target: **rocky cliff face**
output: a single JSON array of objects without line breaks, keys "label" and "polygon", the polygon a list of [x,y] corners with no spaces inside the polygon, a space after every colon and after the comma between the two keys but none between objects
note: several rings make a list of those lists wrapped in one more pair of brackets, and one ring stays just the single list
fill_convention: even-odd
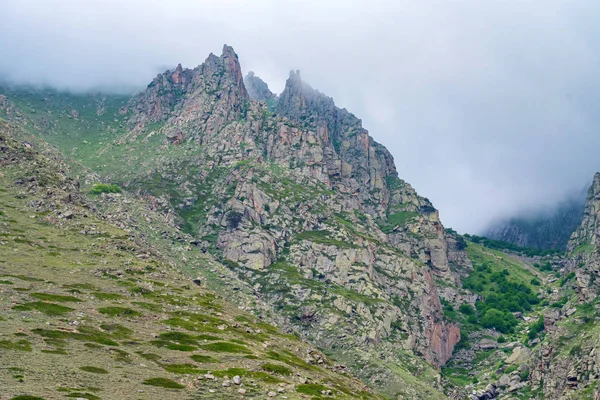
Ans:
[{"label": "rocky cliff face", "polygon": [[[75,146],[62,147],[103,180],[118,183],[147,203],[153,214],[181,227],[177,240],[207,252],[227,266],[236,283],[223,290],[246,289],[262,306],[246,305],[259,314],[265,304],[270,308],[268,318],[328,351],[332,356],[351,367],[363,380],[392,396],[408,398],[433,398],[440,395],[439,373],[432,366],[445,365],[461,335],[458,327],[444,317],[440,298],[456,301],[460,274],[467,274],[472,266],[455,233],[445,231],[434,206],[398,177],[391,154],[371,137],[358,118],[303,82],[298,71],[292,72],[280,97],[274,96],[256,75],[248,75],[244,81],[236,53],[226,45],[221,56],[210,55],[203,64],[193,69],[176,68],[159,75],[144,91],[116,109],[106,107],[102,141],[91,134]],[[77,123],[97,118],[81,114]],[[199,274],[207,272],[196,266]]]},{"label": "rocky cliff face", "polygon": [[600,173],[596,173],[589,189],[582,223],[573,233],[568,244],[568,249],[570,254],[570,258],[567,270],[575,273],[576,280],[575,287],[580,297],[581,301],[590,301],[594,299],[600,291],[600,283],[597,279],[600,273],[600,255],[599,251],[600,229]]},{"label": "rocky cliff face", "polygon": [[157,76],[145,91],[131,101],[129,107],[133,112],[129,120],[130,125],[134,127],[134,133],[151,123],[167,123],[162,129],[170,141],[180,143],[186,138],[194,137],[201,133],[216,133],[226,125],[243,117],[248,105],[249,97],[243,82],[243,78],[237,55],[230,46],[225,45],[220,58],[211,53],[204,63],[192,70],[184,69],[179,65],[175,70],[166,72]]},{"label": "rocky cliff face", "polygon": [[[10,399],[95,398],[124,399],[142,396],[164,399],[196,398],[201,399],[282,398],[301,400],[308,394],[339,399],[382,399],[349,374],[343,366],[334,364],[319,350],[244,311],[220,293],[208,290],[207,280],[184,274],[187,257],[191,257],[192,251],[179,252],[174,259],[146,235],[139,227],[160,218],[137,199],[124,193],[107,193],[87,195],[69,175],[69,165],[38,139],[0,118],[0,274],[2,278],[0,331],[3,365],[11,366],[0,370],[1,397]],[[164,230],[159,235],[173,234],[173,228],[159,223]],[[102,374],[102,379],[93,378],[89,373]],[[89,387],[90,378],[95,382],[93,388]],[[211,262],[212,267],[226,268]]]},{"label": "rocky cliff face", "polygon": [[236,54],[226,46],[222,57],[210,56],[204,64],[192,70],[177,69],[158,76],[146,91],[131,101],[133,131],[165,134],[169,146],[196,146],[193,157],[166,159],[124,184],[142,194],[159,198],[156,206],[178,214],[182,227],[203,242],[260,295],[273,305],[274,317],[308,339],[356,363],[361,357],[370,367],[361,370],[366,379],[379,380],[388,386],[402,387],[402,381],[383,364],[402,364],[402,353],[422,354],[431,364],[444,365],[461,336],[458,328],[444,319],[438,289],[438,281],[459,282],[450,264],[469,269],[468,259],[445,232],[434,207],[397,176],[391,153],[373,140],[354,115],[335,106],[333,100],[304,84],[299,73],[293,70],[275,107],[264,102],[274,97],[254,74],[245,78],[252,88],[247,91]]}]

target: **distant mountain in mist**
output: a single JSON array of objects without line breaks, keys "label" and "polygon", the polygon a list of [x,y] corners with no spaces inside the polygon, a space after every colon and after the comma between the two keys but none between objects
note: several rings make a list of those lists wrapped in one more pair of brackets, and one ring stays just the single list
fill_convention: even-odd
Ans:
[{"label": "distant mountain in mist", "polygon": [[550,249],[565,250],[572,233],[582,223],[586,195],[584,190],[580,194],[562,203],[552,212],[522,217],[516,217],[496,222],[485,231],[484,235],[492,239],[504,241],[523,247],[542,249]]}]

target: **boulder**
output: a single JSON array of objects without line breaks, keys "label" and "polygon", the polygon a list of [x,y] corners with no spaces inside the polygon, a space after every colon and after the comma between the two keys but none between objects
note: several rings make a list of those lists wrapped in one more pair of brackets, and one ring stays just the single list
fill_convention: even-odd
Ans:
[{"label": "boulder", "polygon": [[522,346],[514,347],[512,354],[507,358],[506,363],[509,364],[522,364],[529,360],[531,356],[531,350],[526,347]]}]

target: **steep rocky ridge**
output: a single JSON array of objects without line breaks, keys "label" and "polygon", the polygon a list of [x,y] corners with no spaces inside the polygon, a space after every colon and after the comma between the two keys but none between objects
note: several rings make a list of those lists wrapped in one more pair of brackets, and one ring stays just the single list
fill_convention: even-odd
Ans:
[{"label": "steep rocky ridge", "polygon": [[[181,164],[166,167],[148,177],[138,176],[129,186],[157,196],[150,181],[174,183],[178,188],[196,187],[169,199],[189,232],[207,241],[237,273],[278,306],[278,316],[298,327],[307,338],[327,348],[348,349],[382,347],[389,342],[390,361],[394,361],[398,341],[403,342],[403,351],[418,351],[435,364],[445,364],[459,338],[459,330],[443,320],[435,279],[456,280],[448,264],[448,246],[436,211],[427,200],[418,196],[411,187],[397,177],[391,155],[371,138],[352,114],[336,108],[332,100],[303,84],[298,73],[293,72],[273,114],[265,104],[248,102],[244,119],[226,123],[218,130],[207,127],[190,131],[189,126],[198,126],[197,119],[206,111],[196,108],[183,137],[202,144],[204,149],[195,160],[186,160],[188,172],[194,168],[194,180],[181,173]],[[239,67],[232,67],[223,74],[236,79],[226,79],[221,89],[229,93],[246,93],[245,89],[231,87],[244,84],[237,79]],[[167,119],[161,131],[168,136],[182,119],[183,112]],[[194,96],[206,97],[205,91],[181,99],[184,111],[188,104],[198,104]],[[211,108],[230,107],[227,103],[211,104]],[[144,102],[147,95],[143,94],[131,102]],[[341,347],[335,337],[341,335],[346,343]],[[203,79],[208,82],[218,79],[213,75]],[[298,289],[281,291],[286,287]]]},{"label": "steep rocky ridge", "polygon": [[[218,299],[220,316],[210,314],[233,327],[240,315],[251,321],[247,338],[235,329],[210,333],[245,342],[259,361],[239,356],[228,359],[217,371],[238,367],[258,377],[267,354],[254,335],[264,319],[273,323],[267,340],[292,352],[311,367],[289,366],[303,377],[350,396],[365,389],[350,378],[338,378],[336,371],[350,370],[389,398],[493,398],[597,398],[599,340],[597,224],[600,205],[600,176],[595,176],[581,226],[573,233],[566,253],[505,252],[471,236],[462,237],[444,228],[434,207],[398,176],[391,154],[371,137],[358,118],[303,82],[299,72],[292,71],[283,92],[277,97],[254,73],[243,77],[236,53],[226,45],[221,56],[210,55],[203,64],[190,70],[179,66],[157,76],[145,90],[134,96],[99,94],[78,95],[31,88],[0,88],[0,116],[12,121],[3,125],[25,153],[35,149],[61,165],[59,182],[49,186],[40,178],[28,180],[34,173],[16,174],[5,147],[1,147],[2,202],[17,207],[4,209],[8,236],[5,257],[16,257],[11,251],[28,249],[41,260],[62,261],[67,253],[73,270],[56,272],[52,279],[37,264],[19,264],[27,274],[46,282],[31,284],[30,291],[69,295],[50,281],[75,283],[86,279],[108,291],[124,295],[118,306],[144,313],[138,304],[150,298],[164,308],[153,321],[130,319],[121,323],[141,332],[144,347],[166,328],[161,321],[173,318],[181,304],[164,304],[145,289],[168,295],[217,292],[229,301]],[[77,260],[122,268],[117,246],[127,246],[132,263],[157,262],[151,276],[126,269],[122,277],[95,276],[79,269]],[[81,245],[78,252],[45,248],[60,255],[46,258],[43,239],[25,242],[8,218],[60,241],[63,233]],[[178,350],[157,347],[161,361],[152,363],[148,371],[196,388],[196,382],[165,368],[185,358]],[[52,362],[42,350],[57,351],[32,333],[33,354],[21,360]],[[100,182],[121,185],[124,193],[90,196],[82,194]],[[31,303],[28,292],[10,289],[5,302]],[[0,347],[15,342],[12,330],[1,331]],[[13,310],[1,313],[16,330],[19,320]],[[486,307],[499,309],[502,318],[485,319]],[[112,367],[136,368],[117,363],[108,352],[100,352]],[[253,395],[278,388],[262,380]],[[85,292],[86,301],[70,307],[87,309],[96,301]],[[0,375],[3,386],[20,387],[10,375]],[[55,220],[58,228],[37,225],[37,217]],[[100,326],[108,321],[93,312],[87,319]],[[106,239],[104,258],[91,250]],[[230,390],[205,380],[205,390]],[[290,332],[320,348],[322,353],[290,336]],[[73,354],[89,355],[90,348],[75,346]],[[115,237],[94,241],[98,229]],[[213,365],[198,364],[194,370],[216,370]],[[286,386],[286,397],[303,396]],[[144,381],[113,384],[118,389]],[[144,289],[130,291],[125,280]],[[43,320],[62,328],[65,321]],[[32,162],[32,169],[52,170]],[[514,325],[500,332],[507,319]],[[513,289],[513,298],[499,295]],[[295,378],[286,385],[304,385]],[[196,303],[182,305],[196,311]]]},{"label": "steep rocky ridge", "polygon": [[[44,137],[93,174],[87,180],[100,179],[121,184],[151,207],[148,214],[160,216],[165,224],[176,224],[183,230],[178,235],[195,249],[205,249],[229,267],[236,284],[271,308],[270,318],[286,329],[292,330],[348,365],[367,382],[389,394],[412,398],[442,396],[431,387],[439,387],[437,371],[419,357],[436,366],[446,363],[461,335],[456,325],[445,319],[440,299],[460,303],[467,294],[457,292],[460,276],[468,273],[472,266],[456,234],[444,230],[437,212],[428,200],[417,195],[413,188],[398,177],[389,151],[372,139],[355,116],[335,106],[333,100],[307,86],[296,71],[291,73],[283,93],[273,102],[252,100],[256,93],[246,89],[236,54],[227,45],[220,57],[210,54],[205,63],[191,70],[180,67],[160,75],[139,95],[106,111],[107,121],[100,121],[98,115],[69,121],[69,141],[63,140],[61,132]],[[18,109],[19,95],[5,94],[6,105],[0,112]],[[37,122],[38,114],[19,110],[22,119]],[[96,132],[81,126],[85,123],[104,126]]]},{"label": "steep rocky ridge", "polygon": [[[126,231],[115,226],[108,213],[95,210],[97,199],[114,204],[122,201],[121,195],[89,195],[81,191],[78,182],[69,177],[69,166],[59,157],[42,155],[44,144],[22,140],[28,134],[0,119],[0,300],[3,306],[0,312],[0,382],[3,397],[14,399],[29,398],[144,399],[274,397],[304,399],[316,396],[343,398],[378,398],[358,381],[349,377],[342,366],[333,364],[320,351],[241,310],[206,288],[203,282],[181,273],[180,262],[174,263],[144,242],[144,237],[135,233],[138,221],[130,214]],[[146,220],[157,217],[147,212]]]}]

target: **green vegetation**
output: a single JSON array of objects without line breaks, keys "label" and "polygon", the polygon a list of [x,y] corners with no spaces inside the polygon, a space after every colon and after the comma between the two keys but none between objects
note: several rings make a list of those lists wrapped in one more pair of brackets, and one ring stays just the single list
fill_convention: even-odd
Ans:
[{"label": "green vegetation", "polygon": [[296,386],[296,391],[303,394],[315,396],[321,396],[322,392],[328,389],[324,386],[320,384],[301,384]]},{"label": "green vegetation", "polygon": [[576,247],[573,251],[573,256],[584,255],[592,253],[594,250],[594,245],[590,243],[585,243]]},{"label": "green vegetation", "polygon": [[292,374],[292,370],[284,366],[278,364],[268,363],[267,363],[262,365],[262,369],[268,372],[276,373],[276,374],[288,376]]},{"label": "green vegetation", "polygon": [[207,370],[201,370],[196,366],[192,364],[170,364],[166,365],[163,365],[163,367],[166,371],[171,372],[177,374],[202,374],[207,372]]},{"label": "green vegetation", "polygon": [[467,252],[474,266],[473,270],[463,281],[463,287],[479,295],[480,299],[475,303],[475,308],[468,304],[461,304],[457,311],[447,302],[442,300],[444,315],[449,319],[461,323],[461,340],[457,345],[455,350],[471,346],[468,341],[469,333],[484,328],[494,329],[504,334],[513,333],[518,321],[512,313],[519,312],[529,312],[540,301],[536,293],[531,289],[537,286],[531,284],[532,280],[536,279],[534,274],[516,259],[510,256],[491,249],[486,248],[479,244],[468,242]]},{"label": "green vegetation", "polygon": [[13,397],[9,400],[45,400],[44,398],[36,396],[26,395],[18,395],[20,396]]},{"label": "green vegetation", "polygon": [[114,293],[98,292],[93,292],[92,295],[98,299],[101,300],[118,300],[123,298],[123,296],[119,294]]},{"label": "green vegetation", "polygon": [[246,347],[242,345],[232,343],[224,342],[216,342],[214,343],[206,344],[201,346],[204,350],[216,352],[231,353],[242,353],[251,354],[250,350]]},{"label": "green vegetation", "polygon": [[12,342],[8,340],[3,340],[1,341],[0,342],[0,349],[9,350],[25,351],[28,352],[32,351],[31,343],[27,340],[19,340],[15,342]]},{"label": "green vegetation", "polygon": [[548,261],[545,262],[541,264],[537,263],[534,264],[534,267],[544,272],[549,272],[553,271],[552,264]]},{"label": "green vegetation", "polygon": [[78,332],[74,332],[58,330],[49,330],[37,328],[31,331],[45,338],[52,339],[71,339],[88,342],[91,342],[103,345],[112,346],[118,346],[119,344],[113,340],[113,335],[107,332],[103,332],[91,327],[81,326]]},{"label": "green vegetation", "polygon": [[122,193],[122,190],[118,185],[114,184],[97,184],[88,192],[91,194],[113,193]]},{"label": "green vegetation", "polygon": [[166,388],[171,389],[183,389],[186,387],[185,386],[169,379],[165,378],[153,378],[143,381],[143,385],[147,385]]},{"label": "green vegetation", "polygon": [[401,179],[397,176],[393,175],[389,175],[385,177],[386,185],[390,191],[396,191],[401,189],[405,187],[406,186],[406,182]]},{"label": "green vegetation", "polygon": [[266,353],[266,357],[273,360],[283,362],[291,366],[301,368],[306,370],[310,370],[315,368],[313,365],[309,364],[296,355],[288,351],[284,350],[280,352],[275,351],[271,350]]},{"label": "green vegetation", "polygon": [[219,360],[210,356],[195,354],[189,357],[191,358],[191,359],[199,363],[215,363],[220,362]]},{"label": "green vegetation", "polygon": [[391,233],[396,226],[403,227],[409,222],[415,218],[420,214],[416,212],[402,211],[401,211],[387,215],[387,221],[381,222],[379,225],[381,230],[385,233]]},{"label": "green vegetation", "polygon": [[44,302],[31,302],[23,304],[14,306],[13,310],[28,311],[36,310],[45,314],[49,316],[56,316],[65,314],[75,310],[72,308],[52,303]]},{"label": "green vegetation", "polygon": [[516,312],[531,311],[532,306],[539,303],[537,295],[533,293],[530,287],[513,279],[508,280],[511,275],[508,269],[497,270],[492,268],[493,263],[489,261],[480,264],[476,264],[472,273],[463,280],[463,287],[481,295],[483,299],[476,303],[476,314],[469,315],[469,322],[477,323],[486,328],[494,328],[503,333],[511,332],[518,322],[512,313]]},{"label": "green vegetation", "polygon": [[84,366],[79,368],[82,369],[80,370],[87,372],[99,374],[108,374],[108,371],[105,369],[97,367],[91,366]]},{"label": "green vegetation", "polygon": [[46,301],[67,302],[81,302],[82,300],[72,296],[60,295],[44,293],[31,293],[30,296],[38,299]]},{"label": "green vegetation", "polygon": [[559,286],[562,287],[568,282],[571,280],[575,277],[575,272],[571,271],[566,275],[562,277],[559,281]]},{"label": "green vegetation", "polygon": [[543,315],[538,318],[538,320],[530,325],[529,328],[528,338],[531,340],[535,338],[538,334],[544,330],[544,319]]},{"label": "green vegetation", "polygon": [[503,333],[512,332],[514,327],[519,323],[511,312],[506,311],[502,311],[495,308],[490,308],[482,311],[480,315],[480,324],[485,328],[493,328]]},{"label": "green vegetation", "polygon": [[469,375],[469,371],[464,368],[457,368],[447,367],[443,369],[444,377],[457,386],[464,386],[468,385],[472,383],[472,379]]}]

